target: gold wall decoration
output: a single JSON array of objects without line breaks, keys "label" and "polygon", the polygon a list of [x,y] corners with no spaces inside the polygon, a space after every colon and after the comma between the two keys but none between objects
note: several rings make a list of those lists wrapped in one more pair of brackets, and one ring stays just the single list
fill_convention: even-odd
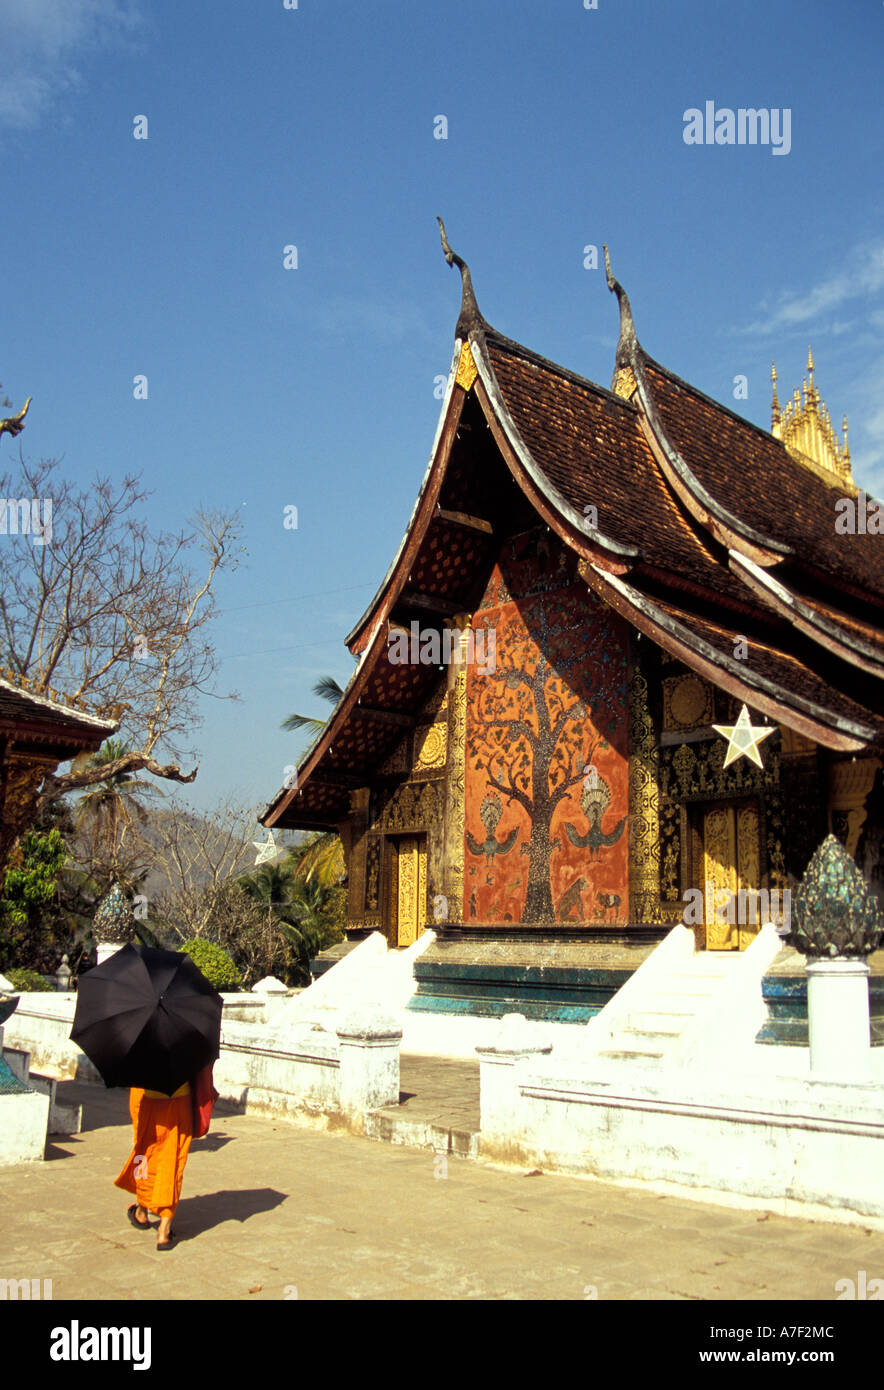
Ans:
[{"label": "gold wall decoration", "polygon": [[0,863],[19,835],[29,828],[36,817],[38,797],[45,777],[55,772],[59,762],[58,756],[11,751],[8,756],[0,806]]},{"label": "gold wall decoration", "polygon": [[765,766],[759,767],[743,758],[724,768],[727,745],[721,738],[689,744],[681,744],[673,748],[664,748],[661,753],[661,792],[677,800],[734,797],[761,792],[779,786],[779,747],[771,747],[765,758]]},{"label": "gold wall decoration", "polygon": [[433,780],[419,783],[405,783],[391,790],[376,788],[373,800],[373,828],[387,830],[426,830],[436,819],[439,809],[439,784]]},{"label": "gold wall decoration", "polygon": [[721,806],[707,811],[703,818],[703,889],[705,906],[706,950],[729,949],[736,945],[736,925],[720,919],[715,910],[727,894],[735,894],[737,887],[735,824],[732,809]]},{"label": "gold wall decoration", "polygon": [[381,858],[381,837],[371,834],[368,838],[365,873],[365,913],[377,914],[380,912],[380,880]]},{"label": "gold wall decoration", "polygon": [[660,922],[660,829],[657,755],[648,695],[648,683],[642,671],[636,666],[629,687],[630,715],[629,799],[629,878],[630,922]]},{"label": "gold wall decoration", "polygon": [[418,837],[410,837],[400,841],[397,848],[398,869],[397,936],[396,945],[400,947],[412,945],[417,936],[418,892]]},{"label": "gold wall decoration", "polygon": [[[447,740],[448,756],[445,792],[445,825],[442,870],[440,877],[447,903],[447,921],[462,921],[464,906],[465,786],[467,699],[467,664],[463,659],[449,667],[448,712],[448,731]],[[461,656],[465,657],[467,636],[471,620],[470,615],[463,615],[455,621],[460,630]]]},{"label": "gold wall decoration", "polygon": [[[703,864],[706,928],[706,950],[745,949],[759,932],[761,924],[759,907],[752,897],[761,886],[760,824],[757,804],[749,803],[736,807],[723,805],[706,810],[703,819]],[[739,921],[741,914],[747,920]]]},{"label": "gold wall decoration", "polygon": [[681,731],[710,726],[714,718],[714,700],[712,687],[691,672],[682,675],[666,677],[663,681],[663,728],[667,731]]},{"label": "gold wall decoration", "polygon": [[422,771],[444,768],[447,754],[447,725],[443,723],[436,723],[425,729],[420,729],[416,732],[415,747],[414,771]]},{"label": "gold wall decoration", "polygon": [[466,392],[470,390],[478,374],[471,350],[470,344],[466,342],[462,346],[455,378],[456,384],[462,387]]},{"label": "gold wall decoration", "polygon": [[681,838],[680,809],[676,802],[667,797],[660,797],[661,852],[661,900],[666,903],[675,903],[680,901]]},{"label": "gold wall decoration", "polygon": [[427,869],[426,836],[409,836],[399,840],[396,848],[397,866],[397,906],[396,947],[409,947],[424,932],[426,921],[426,889]]}]

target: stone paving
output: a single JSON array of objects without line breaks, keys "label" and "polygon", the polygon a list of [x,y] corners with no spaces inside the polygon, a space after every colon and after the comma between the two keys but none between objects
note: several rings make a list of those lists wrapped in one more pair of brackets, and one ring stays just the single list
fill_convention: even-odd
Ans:
[{"label": "stone paving", "polygon": [[[136,1232],[125,1218],[129,1197],[111,1185],[131,1145],[126,1093],[68,1084],[61,1089],[84,1106],[84,1132],[51,1141],[45,1163],[0,1168],[0,1277],[52,1279],[54,1299],[492,1300],[724,1300],[834,1299],[837,1279],[884,1276],[884,1234],[857,1226],[812,1222],[711,1205],[602,1182],[500,1169],[459,1158],[248,1115],[216,1114],[211,1135],[193,1144],[175,1225],[181,1241],[170,1254],[156,1253],[154,1235]],[[420,1068],[403,1066],[403,1082],[420,1078]]]}]

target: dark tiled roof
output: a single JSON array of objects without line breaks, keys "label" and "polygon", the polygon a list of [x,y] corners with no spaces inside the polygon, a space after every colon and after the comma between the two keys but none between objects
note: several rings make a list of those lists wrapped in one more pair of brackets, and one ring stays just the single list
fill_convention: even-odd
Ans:
[{"label": "dark tiled roof", "polygon": [[60,737],[100,742],[117,728],[116,721],[103,719],[55,702],[19,688],[0,677],[0,721],[18,724],[25,728],[37,726],[45,730],[57,730]]},{"label": "dark tiled roof", "polygon": [[598,507],[598,529],[619,543],[636,546],[647,564],[694,582],[740,605],[748,604],[745,589],[714,556],[712,544],[681,507],[659,471],[639,424],[637,409],[628,402],[535,359],[521,357],[489,336],[490,358],[510,415],[536,463],[558,492],[582,514],[585,504]]},{"label": "dark tiled roof", "polygon": [[[752,676],[756,673],[781,689],[822,710],[828,710],[843,718],[875,729],[878,738],[884,738],[884,719],[840,689],[792,652],[772,639],[753,637],[749,643],[749,653],[745,662],[740,662],[747,683],[751,684]],[[686,628],[732,663],[735,643],[738,634],[736,629],[683,610],[675,604],[655,599],[655,603],[667,615]]]},{"label": "dark tiled roof", "polygon": [[666,434],[702,485],[716,500],[756,530],[791,546],[801,561],[824,571],[837,581],[846,580],[884,600],[884,567],[882,563],[882,538],[868,534],[842,535],[835,532],[836,502],[844,495],[793,459],[780,441],[714,402],[647,358],[646,373]]}]

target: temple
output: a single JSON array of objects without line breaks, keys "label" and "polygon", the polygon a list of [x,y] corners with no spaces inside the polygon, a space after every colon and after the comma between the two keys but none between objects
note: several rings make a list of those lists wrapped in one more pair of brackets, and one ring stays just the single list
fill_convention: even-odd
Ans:
[{"label": "temple", "polygon": [[75,708],[53,692],[49,695],[32,690],[27,679],[6,670],[0,677],[0,867],[14,842],[32,823],[36,816],[40,790],[45,777],[54,773],[60,763],[95,752],[118,728],[119,718],[100,718],[81,705]]},{"label": "temple", "polygon": [[[453,359],[430,461],[405,537],[374,599],[345,642],[359,663],[329,722],[263,816],[264,825],[339,832],[348,864],[350,941],[380,931],[394,948],[410,946],[430,927],[436,939],[415,964],[417,1008],[493,1014],[511,1010],[573,1022],[592,1016],[678,920],[693,926],[700,951],[741,952],[768,918],[781,922],[786,898],[826,833],[835,832],[878,892],[882,882],[884,706],[884,591],[876,517],[851,479],[849,447],[836,436],[813,379],[781,411],[775,390],[770,434],[703,394],[648,355],[638,340],[630,303],[605,254],[608,286],[619,302],[620,329],[610,390],[549,361],[493,329],[479,311],[468,266],[451,248],[442,226],[443,251],[463,280]],[[865,525],[837,525],[849,506]]]}]

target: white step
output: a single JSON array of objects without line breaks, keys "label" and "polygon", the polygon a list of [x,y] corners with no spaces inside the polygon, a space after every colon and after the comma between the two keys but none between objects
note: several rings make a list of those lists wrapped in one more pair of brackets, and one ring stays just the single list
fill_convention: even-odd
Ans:
[{"label": "white step", "polygon": [[640,1030],[647,1029],[666,1034],[677,1035],[681,1033],[686,1023],[695,1016],[693,1012],[672,1012],[648,1010],[636,1010],[628,1015],[628,1027]]},{"label": "white step", "polygon": [[656,1051],[649,1049],[642,1049],[625,1045],[617,1045],[599,1051],[597,1057],[611,1060],[640,1060],[644,1062],[659,1062],[663,1060],[664,1055],[662,1051]]}]

